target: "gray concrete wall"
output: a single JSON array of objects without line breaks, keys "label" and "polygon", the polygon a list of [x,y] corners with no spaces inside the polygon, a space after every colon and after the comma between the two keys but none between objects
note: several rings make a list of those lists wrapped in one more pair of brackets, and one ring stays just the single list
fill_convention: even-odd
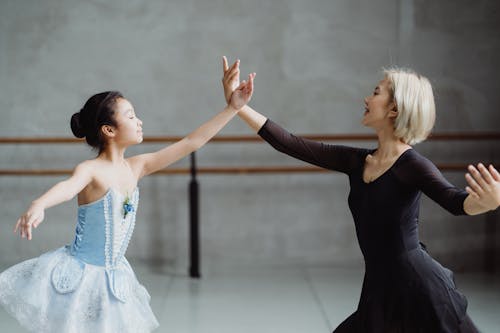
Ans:
[{"label": "gray concrete wall", "polygon": [[[434,84],[438,113],[436,131],[498,131],[500,28],[500,6],[497,1],[365,0],[344,1],[312,0],[125,1],[1,0],[0,5],[0,136],[70,136],[69,119],[92,93],[118,88],[130,99],[144,123],[145,135],[184,135],[224,107],[220,84],[220,56],[242,59],[242,73],[257,72],[256,91],[251,105],[292,131],[300,133],[369,133],[360,124],[364,99],[379,79],[382,66],[397,65],[412,67],[429,77]],[[202,245],[204,266],[221,263],[350,265],[362,262],[352,222],[347,206],[348,179],[338,173],[310,175],[201,176]],[[157,177],[142,180],[137,229],[128,252],[129,258],[168,262],[185,268],[187,260],[187,176]],[[0,177],[0,261],[16,262],[72,241],[75,221],[75,201],[51,209],[32,242],[21,241],[10,232],[16,220],[30,202],[62,177]],[[433,254],[454,269],[479,269],[484,259],[486,217],[452,217],[431,201],[423,199],[421,235]],[[0,168],[70,168],[94,154],[83,145],[1,145]],[[198,153],[200,166],[301,164],[263,144],[209,144]],[[468,142],[443,143],[429,142],[416,147],[435,162],[500,162],[497,142],[472,143]],[[221,134],[252,134],[237,118]],[[130,154],[154,150],[160,146],[144,144],[130,149]],[[463,173],[446,173],[448,179],[463,188]],[[373,143],[351,143],[372,147]],[[187,166],[186,159],[175,166]]]}]

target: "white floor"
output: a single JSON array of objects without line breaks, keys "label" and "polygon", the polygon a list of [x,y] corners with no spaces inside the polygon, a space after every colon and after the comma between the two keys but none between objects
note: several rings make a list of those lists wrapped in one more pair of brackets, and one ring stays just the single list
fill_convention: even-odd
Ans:
[{"label": "white floor", "polygon": [[[313,267],[288,267],[284,268],[262,267],[257,268],[228,266],[215,269],[205,269],[203,278],[199,280],[189,279],[184,272],[179,273],[167,268],[163,270],[153,269],[141,263],[132,263],[139,279],[147,288],[152,296],[151,305],[161,325],[157,332],[190,333],[279,333],[283,332],[290,333],[330,332],[347,316],[355,309],[359,295],[363,270],[351,268]],[[500,275],[464,274],[456,274],[456,279],[460,289],[467,295],[469,302],[469,314],[482,332],[500,332]],[[24,332],[18,325],[4,310],[0,308],[0,332],[7,333]],[[4,269],[6,265],[0,265],[0,271]]]}]

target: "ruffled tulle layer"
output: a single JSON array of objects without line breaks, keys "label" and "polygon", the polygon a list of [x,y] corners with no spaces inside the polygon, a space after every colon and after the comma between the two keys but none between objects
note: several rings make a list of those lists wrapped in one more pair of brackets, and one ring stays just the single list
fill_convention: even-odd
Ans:
[{"label": "ruffled tulle layer", "polygon": [[[21,325],[30,331],[39,333],[48,332],[82,333],[87,332],[125,333],[123,332],[138,333],[150,332],[159,326],[149,304],[150,296],[147,291],[137,280],[132,270],[124,258],[125,263],[120,270],[119,280],[110,279],[110,274],[101,266],[96,266],[82,263],[75,271],[75,263],[67,248],[63,247],[35,258],[19,263],[0,274],[0,302],[8,312],[18,320]],[[110,288],[110,283],[125,285],[127,289],[126,298],[119,299]],[[72,273],[67,275],[67,268],[63,267],[68,265]]]}]

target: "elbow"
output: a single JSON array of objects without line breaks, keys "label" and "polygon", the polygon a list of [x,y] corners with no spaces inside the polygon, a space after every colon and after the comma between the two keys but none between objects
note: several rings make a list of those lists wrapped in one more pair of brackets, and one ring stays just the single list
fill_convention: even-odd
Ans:
[{"label": "elbow", "polygon": [[72,200],[75,196],[77,193],[75,194],[70,186],[70,184],[66,181],[64,181],[60,183],[60,185],[63,190],[64,195],[62,197],[62,202],[66,202]]},{"label": "elbow", "polygon": [[63,200],[60,202],[67,202],[71,200],[76,196],[70,193],[69,193],[67,194],[61,198]]},{"label": "elbow", "polygon": [[184,137],[185,143],[185,145],[188,151],[191,153],[197,150],[203,146],[205,142],[203,142],[203,140],[196,138],[190,138],[189,136],[185,138]]},{"label": "elbow", "polygon": [[289,151],[285,146],[277,144],[272,144],[273,148],[279,152],[289,155]]}]

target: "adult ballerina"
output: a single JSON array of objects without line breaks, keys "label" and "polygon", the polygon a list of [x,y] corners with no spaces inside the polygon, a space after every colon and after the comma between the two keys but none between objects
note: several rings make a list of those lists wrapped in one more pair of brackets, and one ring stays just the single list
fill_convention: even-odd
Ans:
[{"label": "adult ballerina", "polygon": [[[433,163],[415,151],[411,146],[426,139],[434,124],[435,108],[432,87],[426,78],[410,70],[394,68],[384,71],[384,77],[376,86],[372,94],[364,99],[365,109],[362,120],[362,124],[373,129],[377,136],[378,144],[376,149],[366,149],[320,143],[295,136],[247,105],[237,114],[266,141],[277,150],[296,158],[324,168],[348,174],[350,186],[348,202],[354,219],[357,237],[365,262],[365,273],[358,309],[335,329],[334,333],[353,332],[478,332],[476,327],[466,313],[467,300],[457,289],[454,282],[452,272],[430,257],[418,240],[418,223],[420,196],[422,192],[454,215],[474,215],[497,209],[500,204],[500,175],[492,165],[487,168],[481,163],[476,166],[469,165],[465,177],[468,184],[465,191],[454,186],[445,179]],[[226,101],[230,100],[232,92],[239,84],[239,59],[230,68],[224,56],[223,61],[223,84]]]}]

